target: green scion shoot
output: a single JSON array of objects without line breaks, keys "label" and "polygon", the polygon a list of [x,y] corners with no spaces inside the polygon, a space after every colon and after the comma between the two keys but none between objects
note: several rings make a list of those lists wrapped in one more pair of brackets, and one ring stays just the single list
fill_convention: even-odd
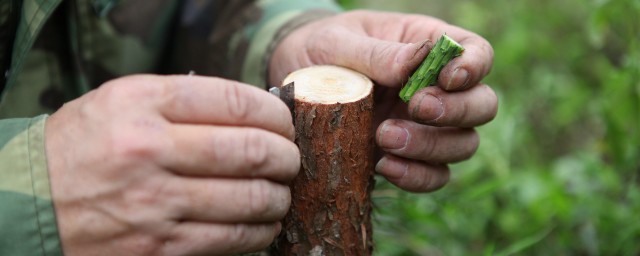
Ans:
[{"label": "green scion shoot", "polygon": [[399,96],[404,102],[408,102],[415,93],[417,91],[423,88],[436,83],[439,74],[445,65],[454,58],[461,55],[464,49],[461,45],[446,35],[442,35],[440,39],[436,43],[419,67],[411,76],[400,92]]}]

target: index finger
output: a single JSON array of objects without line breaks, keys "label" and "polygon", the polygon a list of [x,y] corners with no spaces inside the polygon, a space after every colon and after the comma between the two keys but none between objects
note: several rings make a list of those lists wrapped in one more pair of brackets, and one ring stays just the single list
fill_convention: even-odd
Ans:
[{"label": "index finger", "polygon": [[172,123],[191,124],[203,124],[254,127],[270,131],[281,135],[293,140],[294,130],[290,112],[283,102],[266,91],[256,87],[238,82],[219,78],[198,76],[137,76],[136,79],[142,79],[141,84],[145,85],[149,84],[148,97],[152,97],[152,107],[158,109],[161,115]]},{"label": "index finger", "polygon": [[493,63],[494,52],[489,42],[480,36],[474,33],[456,26],[451,25],[441,20],[429,17],[417,16],[413,17],[420,22],[411,23],[411,26],[403,41],[413,41],[417,42],[425,39],[425,35],[431,40],[435,42],[442,35],[446,33],[447,35],[462,45],[465,49],[461,56],[455,58],[443,68],[438,79],[438,86],[445,90],[451,91],[465,89],[480,82],[490,71]]}]

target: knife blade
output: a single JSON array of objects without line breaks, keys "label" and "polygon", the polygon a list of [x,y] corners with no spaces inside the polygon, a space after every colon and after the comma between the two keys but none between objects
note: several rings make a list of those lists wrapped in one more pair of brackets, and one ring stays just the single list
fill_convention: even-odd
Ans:
[{"label": "knife blade", "polygon": [[295,119],[295,86],[294,82],[292,82],[280,87],[273,87],[269,89],[269,92],[274,95],[280,98],[290,110],[294,121]]}]

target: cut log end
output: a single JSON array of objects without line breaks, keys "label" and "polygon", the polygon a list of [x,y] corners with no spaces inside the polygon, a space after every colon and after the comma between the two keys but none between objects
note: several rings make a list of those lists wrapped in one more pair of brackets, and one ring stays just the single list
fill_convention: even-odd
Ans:
[{"label": "cut log end", "polygon": [[373,247],[370,213],[372,206],[370,198],[374,183],[373,176],[373,82],[364,75],[345,68],[334,66],[314,66],[293,72],[285,79],[284,84],[295,82],[295,114],[296,144],[300,147],[301,159],[301,170],[290,186],[292,198],[291,208],[283,222],[283,230],[276,243],[277,255],[370,255]]},{"label": "cut log end", "polygon": [[295,71],[286,77],[283,84],[287,84],[291,82],[295,81],[295,96],[297,100],[312,103],[326,104],[347,103],[358,101],[370,94],[373,87],[372,81],[364,75],[349,69],[341,67],[340,66],[315,66]]}]

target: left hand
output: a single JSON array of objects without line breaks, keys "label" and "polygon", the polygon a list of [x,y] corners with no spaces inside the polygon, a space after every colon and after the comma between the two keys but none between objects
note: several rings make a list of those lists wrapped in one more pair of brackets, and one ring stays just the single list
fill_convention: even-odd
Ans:
[{"label": "left hand", "polygon": [[[401,188],[412,192],[426,192],[438,189],[445,185],[449,178],[449,170],[446,164],[466,160],[474,154],[479,144],[478,136],[473,127],[491,121],[496,116],[498,100],[496,94],[487,86],[478,82],[490,72],[493,59],[493,49],[485,39],[473,33],[428,16],[368,11],[356,11],[341,14],[312,22],[297,29],[281,42],[274,52],[269,68],[270,84],[279,84],[288,73],[307,66],[329,64],[347,67],[365,74],[380,86],[375,89],[375,110],[376,140],[381,158],[376,166],[376,171]],[[433,44],[444,32],[466,48],[463,54],[446,65],[439,76],[437,86],[431,86],[417,92],[407,106],[398,98],[398,93],[403,84],[428,53]]]}]

